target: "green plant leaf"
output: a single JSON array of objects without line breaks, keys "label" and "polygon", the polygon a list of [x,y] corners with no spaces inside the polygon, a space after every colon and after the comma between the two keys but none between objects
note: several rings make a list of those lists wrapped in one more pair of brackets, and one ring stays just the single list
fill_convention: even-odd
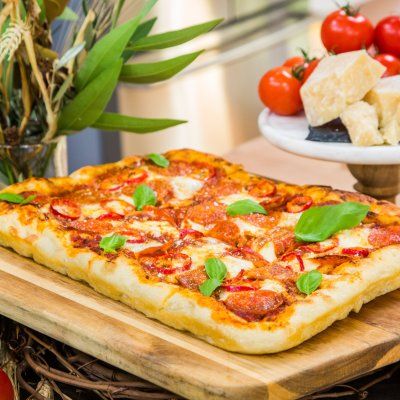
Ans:
[{"label": "green plant leaf", "polygon": [[227,270],[226,266],[220,259],[216,258],[208,258],[205,262],[205,269],[209,279],[202,283],[199,287],[200,292],[205,296],[209,296],[220,286],[221,286],[227,274]]},{"label": "green plant leaf", "polygon": [[75,81],[75,86],[79,92],[104,70],[114,63],[116,59],[119,59],[137,28],[142,18],[150,11],[151,7],[155,4],[156,0],[151,0],[146,2],[141,11],[135,18],[119,26],[108,33],[97,42],[89,52],[77,74]]},{"label": "green plant leaf", "polygon": [[311,208],[305,211],[301,216],[295,227],[295,236],[298,241],[311,242],[319,242],[325,240],[340,230],[353,228],[359,224],[366,216],[370,207],[364,204],[353,202],[346,202],[336,205],[331,205]]},{"label": "green plant leaf", "polygon": [[318,270],[312,270],[301,275],[296,282],[296,285],[299,291],[308,295],[309,295],[316,290],[317,290],[320,285],[322,281],[323,276],[322,275]]},{"label": "green plant leaf", "polygon": [[254,213],[267,214],[266,210],[258,203],[250,199],[242,199],[244,200],[239,200],[227,206],[227,214],[231,216],[244,215]]},{"label": "green plant leaf", "polygon": [[159,34],[141,38],[134,43],[129,45],[127,49],[134,51],[146,51],[150,50],[163,49],[179,45],[189,41],[215,28],[222,20],[222,19],[215,20],[174,31]]},{"label": "green plant leaf", "polygon": [[103,237],[99,243],[99,247],[106,253],[114,253],[119,249],[125,245],[127,239],[123,236],[117,234],[113,234],[112,236]]},{"label": "green plant leaf", "polygon": [[54,103],[56,103],[61,100],[67,91],[71,86],[73,81],[73,75],[71,74],[72,75],[68,75],[58,90],[53,100]]},{"label": "green plant leaf", "polygon": [[60,15],[62,14],[64,10],[67,6],[69,0],[44,0],[44,2],[46,13],[47,21],[50,23]]},{"label": "green plant leaf", "polygon": [[0,201],[5,201],[11,203],[24,205],[29,203],[37,196],[35,195],[31,195],[26,198],[23,196],[19,194],[3,192],[4,193],[0,193]]},{"label": "green plant leaf", "polygon": [[135,83],[152,83],[167,80],[182,70],[196,59],[203,51],[196,52],[176,57],[171,59],[153,63],[141,63],[124,65],[121,72],[120,80],[124,82]]},{"label": "green plant leaf", "polygon": [[167,168],[168,167],[170,163],[168,159],[162,155],[161,154],[153,153],[152,153],[147,156],[148,160],[149,159],[155,164],[163,168]]},{"label": "green plant leaf", "polygon": [[108,103],[118,82],[118,76],[120,72],[122,64],[122,58],[112,66],[105,70],[81,92],[63,109],[59,119],[59,131],[79,131],[93,124],[101,115]]},{"label": "green plant leaf", "polygon": [[44,0],[37,0],[37,4],[39,5],[41,11],[40,12],[39,19],[41,24],[43,24],[46,18],[46,9],[45,5]]},{"label": "green plant leaf", "polygon": [[138,118],[112,113],[103,113],[91,126],[97,129],[115,131],[123,131],[143,134],[158,131],[187,122],[182,120],[164,119],[154,119]]},{"label": "green plant leaf", "polygon": [[124,51],[122,56],[125,62],[129,60],[135,53],[136,55],[136,51],[129,50],[129,46],[134,43],[138,40],[148,35],[151,30],[153,27],[157,19],[156,17],[155,17],[151,19],[147,21],[146,21],[139,25],[129,42],[128,46]]},{"label": "green plant leaf", "polygon": [[55,66],[56,70],[58,70],[68,64],[69,61],[73,59],[85,48],[86,44],[86,41],[82,43],[77,45],[67,50],[63,56],[58,60],[56,61]]},{"label": "green plant leaf", "polygon": [[216,258],[207,258],[205,262],[205,267],[207,274],[208,275],[210,279],[217,279],[221,281],[225,278],[227,274],[227,270],[226,266],[220,259]]},{"label": "green plant leaf", "polygon": [[138,185],[133,195],[133,202],[135,206],[138,211],[141,211],[145,205],[155,205],[157,200],[156,199],[156,195],[154,191],[148,186],[144,184],[140,184],[142,185]]},{"label": "green plant leaf", "polygon": [[217,279],[208,279],[202,283],[199,287],[200,292],[205,296],[211,296],[214,291],[219,287],[221,286],[221,281]]},{"label": "green plant leaf", "polygon": [[66,7],[62,13],[57,18],[58,20],[71,21],[76,21],[80,18],[79,17],[71,8],[67,7]]}]

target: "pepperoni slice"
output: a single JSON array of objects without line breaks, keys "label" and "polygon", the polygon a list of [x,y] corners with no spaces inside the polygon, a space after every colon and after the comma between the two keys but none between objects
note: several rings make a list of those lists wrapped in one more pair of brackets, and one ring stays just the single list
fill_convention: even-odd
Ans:
[{"label": "pepperoni slice", "polygon": [[168,181],[161,179],[157,179],[149,182],[148,181],[148,186],[152,188],[156,193],[157,197],[157,201],[163,202],[167,202],[173,198],[174,196],[174,192],[172,187]]},{"label": "pepperoni slice", "polygon": [[75,220],[79,218],[81,214],[81,211],[79,205],[73,201],[69,199],[63,198],[56,198],[51,201],[50,207],[51,211],[55,216],[70,220]]},{"label": "pepperoni slice", "polygon": [[198,290],[198,287],[208,278],[204,269],[204,267],[199,267],[199,268],[192,270],[187,271],[179,274],[177,277],[178,282],[184,287],[193,290]]},{"label": "pepperoni slice", "polygon": [[204,225],[209,225],[214,223],[220,220],[226,219],[226,206],[210,201],[208,202],[204,202],[189,208],[186,215],[186,218],[196,223]]},{"label": "pepperoni slice", "polygon": [[348,256],[344,255],[326,255],[321,257],[315,258],[312,260],[319,263],[318,269],[321,273],[328,274],[332,273],[333,270],[337,267],[343,264],[343,263],[351,261],[351,260]]},{"label": "pepperoni slice", "polygon": [[112,231],[113,227],[112,223],[106,220],[87,219],[85,220],[73,220],[68,223],[68,227],[82,232],[100,234],[106,234]]},{"label": "pepperoni slice", "polygon": [[365,248],[343,248],[342,250],[342,254],[357,257],[364,258],[368,256],[370,252],[370,250]]},{"label": "pepperoni slice", "polygon": [[228,220],[223,220],[221,221],[217,221],[213,228],[208,232],[208,236],[210,236],[232,245],[236,245],[240,238],[240,230],[237,225],[233,222]]},{"label": "pepperoni slice", "polygon": [[103,214],[98,217],[97,216],[97,220],[108,220],[106,219],[113,220],[118,220],[123,219],[123,216],[119,214],[112,212],[108,212],[104,214]]},{"label": "pepperoni slice", "polygon": [[313,203],[313,199],[311,197],[307,196],[296,196],[286,204],[286,208],[288,212],[293,213],[298,213],[306,210],[311,207]]},{"label": "pepperoni slice", "polygon": [[176,253],[172,254],[164,254],[157,256],[147,256],[141,257],[140,262],[143,267],[151,272],[160,273],[165,275],[169,275],[174,273],[178,271],[185,271],[189,269],[192,263],[191,257],[183,253]]},{"label": "pepperoni slice", "polygon": [[133,169],[127,168],[122,171],[116,176],[114,176],[104,179],[100,184],[100,189],[108,191],[116,191],[121,189],[127,185],[137,184],[143,181],[147,178],[148,174],[145,170],[139,168]]},{"label": "pepperoni slice", "polygon": [[296,273],[288,266],[277,262],[265,267],[257,268],[247,271],[245,275],[248,279],[262,280],[269,279],[276,279],[282,281],[292,281],[296,279]]},{"label": "pepperoni slice", "polygon": [[271,317],[278,312],[284,302],[284,297],[279,293],[268,290],[259,290],[255,291],[243,291],[230,295],[224,302],[225,306],[231,311],[242,318],[248,321],[259,321],[267,317]]},{"label": "pepperoni slice", "polygon": [[300,271],[304,271],[305,265],[304,267],[304,262],[301,255],[296,251],[292,251],[283,255],[281,258],[282,261],[289,261],[295,258],[297,260],[299,267]]},{"label": "pepperoni slice", "polygon": [[216,175],[216,169],[212,165],[202,162],[194,161],[190,162],[178,160],[170,160],[170,164],[168,168],[160,168],[153,165],[148,166],[152,169],[157,171],[157,173],[170,176],[189,176],[192,178],[202,180],[206,180],[210,179]]},{"label": "pepperoni slice", "polygon": [[281,209],[285,204],[287,200],[287,198],[285,195],[281,195],[277,194],[267,200],[263,201],[260,203],[264,208],[266,211],[275,210]]},{"label": "pepperoni slice", "polygon": [[277,227],[270,231],[268,237],[268,241],[273,241],[276,256],[279,256],[287,252],[292,251],[298,247],[299,245],[295,238],[294,232],[292,229],[284,227]]},{"label": "pepperoni slice", "polygon": [[197,194],[196,197],[198,199],[211,199],[211,198],[227,196],[233,194],[241,192],[241,185],[237,182],[235,182],[226,178],[223,178],[216,182],[212,181],[208,181]]},{"label": "pepperoni slice", "polygon": [[400,244],[400,224],[395,226],[385,226],[387,227],[382,226],[373,228],[370,233],[368,239],[370,244],[376,248],[379,248],[395,244]]},{"label": "pepperoni slice", "polygon": [[251,286],[239,285],[222,285],[221,288],[229,292],[234,292],[249,291],[253,291],[257,289]]},{"label": "pepperoni slice", "polygon": [[252,225],[262,228],[266,228],[270,229],[274,227],[278,224],[280,217],[281,216],[274,215],[272,214],[266,215],[258,213],[251,213],[253,214],[242,215],[237,217]]},{"label": "pepperoni slice", "polygon": [[264,197],[273,196],[276,192],[276,187],[274,183],[270,181],[266,180],[260,180],[258,182],[247,187],[247,189],[250,195],[257,197]]},{"label": "pepperoni slice", "polygon": [[180,239],[184,239],[188,236],[192,237],[193,238],[199,238],[204,236],[205,235],[201,232],[194,229],[189,229],[182,229],[180,232]]},{"label": "pepperoni slice", "polygon": [[314,253],[323,253],[331,250],[338,246],[339,242],[337,238],[332,238],[323,242],[309,244],[300,246],[297,250],[301,253],[309,252]]}]

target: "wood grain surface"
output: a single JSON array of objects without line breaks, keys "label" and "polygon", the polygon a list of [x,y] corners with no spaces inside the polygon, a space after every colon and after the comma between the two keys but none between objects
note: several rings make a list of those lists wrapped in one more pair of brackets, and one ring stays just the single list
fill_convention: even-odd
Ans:
[{"label": "wood grain surface", "polygon": [[[336,322],[333,326],[305,343],[291,350],[273,355],[255,356],[230,353],[207,344],[186,333],[174,330],[96,292],[84,284],[70,279],[45,268],[8,250],[0,248],[0,313],[132,373],[190,399],[226,399],[239,400],[294,399],[394,362],[400,360],[400,291],[392,292],[364,306],[359,314],[353,314],[345,320]],[[264,170],[258,171],[252,167],[252,171],[274,176]],[[232,154],[230,158],[239,161],[237,155]]]}]

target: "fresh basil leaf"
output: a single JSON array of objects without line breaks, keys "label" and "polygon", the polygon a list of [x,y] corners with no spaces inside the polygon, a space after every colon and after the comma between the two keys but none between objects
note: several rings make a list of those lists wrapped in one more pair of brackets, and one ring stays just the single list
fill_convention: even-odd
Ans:
[{"label": "fresh basil leaf", "polygon": [[169,166],[170,163],[169,160],[162,155],[160,154],[152,153],[147,156],[152,162],[158,166],[165,168]]},{"label": "fresh basil leaf", "polygon": [[205,296],[211,296],[214,291],[220,286],[221,286],[221,281],[217,279],[208,279],[199,286],[199,289],[201,293]]},{"label": "fresh basil leaf", "polygon": [[59,119],[59,131],[80,131],[94,123],[101,115],[108,103],[118,82],[118,77],[122,64],[122,58],[111,67],[103,71],[95,80],[91,82],[63,109]]},{"label": "fresh basil leaf", "polygon": [[106,253],[114,253],[119,249],[125,245],[127,239],[123,236],[117,234],[113,234],[113,235],[105,237],[102,238],[99,244],[99,247]]},{"label": "fresh basil leaf", "polygon": [[19,194],[11,193],[3,192],[5,193],[0,193],[0,201],[5,201],[11,203],[24,205],[29,203],[36,198],[36,195],[31,195],[26,198]]},{"label": "fresh basil leaf", "polygon": [[179,45],[189,41],[211,30],[220,23],[223,19],[219,19],[196,25],[179,30],[172,31],[141,38],[141,39],[131,45],[128,45],[128,50],[141,51],[146,51],[150,50],[163,49]]},{"label": "fresh basil leaf", "polygon": [[346,202],[336,205],[330,205],[310,208],[303,213],[296,225],[295,230],[295,236],[298,241],[311,242],[319,242],[325,240],[337,232],[345,229],[349,229],[358,225],[365,217],[369,210],[369,206],[360,203],[352,202]]},{"label": "fresh basil leaf", "polygon": [[23,205],[31,203],[37,196],[35,195],[31,195],[29,196],[23,200],[20,204]]},{"label": "fresh basil leaf", "polygon": [[178,73],[195,60],[203,51],[199,51],[193,53],[187,54],[163,61],[151,63],[146,63],[128,64],[123,66],[120,77],[120,81],[131,83],[153,83],[169,79],[170,78]]},{"label": "fresh basil leaf", "polygon": [[317,289],[320,285],[322,281],[322,274],[317,270],[312,270],[301,275],[296,282],[296,285],[299,291],[308,295],[309,295]]},{"label": "fresh basil leaf", "polygon": [[210,279],[216,279],[222,282],[225,278],[227,274],[227,270],[226,266],[220,259],[216,258],[208,258],[205,262],[205,269],[207,274]]},{"label": "fresh basil leaf", "polygon": [[22,195],[18,194],[10,193],[0,193],[0,199],[1,201],[5,201],[11,203],[17,204],[21,204],[25,199]]},{"label": "fresh basil leaf", "polygon": [[147,0],[139,14],[133,19],[113,29],[98,41],[89,52],[82,66],[78,71],[75,82],[77,90],[80,91],[96,78],[100,74],[117,60],[121,57],[126,47],[137,28],[141,20],[150,10],[156,2],[156,0]]},{"label": "fresh basil leaf", "polygon": [[227,206],[227,214],[231,216],[244,215],[254,213],[267,214],[266,210],[258,203],[250,199],[242,199],[244,200],[239,200]]},{"label": "fresh basil leaf", "polygon": [[148,186],[144,184],[138,185],[133,195],[133,202],[137,210],[141,211],[145,205],[155,205],[157,200],[156,199],[156,195],[154,191]]},{"label": "fresh basil leaf", "polygon": [[165,119],[156,119],[138,118],[112,113],[104,112],[100,116],[91,126],[101,130],[116,131],[123,131],[142,134],[158,131],[188,122],[183,120]]}]

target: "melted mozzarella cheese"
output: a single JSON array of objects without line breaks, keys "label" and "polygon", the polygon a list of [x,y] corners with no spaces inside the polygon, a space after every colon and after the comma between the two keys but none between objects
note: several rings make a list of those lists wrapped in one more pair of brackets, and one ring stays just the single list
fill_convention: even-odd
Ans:
[{"label": "melted mozzarella cheese", "polygon": [[170,179],[169,181],[173,188],[174,193],[176,198],[180,200],[190,199],[197,191],[201,189],[204,183],[198,180],[188,177],[178,176]]},{"label": "melted mozzarella cheese", "polygon": [[249,223],[240,218],[234,218],[234,222],[238,227],[240,229],[240,233],[242,234],[246,232],[249,232],[255,235],[262,235],[264,234],[266,230],[262,228]]},{"label": "melted mozzarella cheese", "polygon": [[[155,247],[157,247],[161,245],[161,243],[157,241],[153,240],[142,243],[128,243],[127,241],[123,247],[124,248],[135,253],[140,252],[148,248]],[[129,241],[129,236],[128,239]]]},{"label": "melted mozzarella cheese", "polygon": [[129,227],[145,233],[149,233],[151,235],[155,237],[159,237],[165,235],[169,235],[177,239],[179,236],[179,231],[174,227],[166,221],[132,221],[129,223]]},{"label": "melted mozzarella cheese", "polygon": [[131,205],[133,205],[133,200],[131,196],[128,196],[124,194],[120,194],[119,199]]},{"label": "melted mozzarella cheese", "polygon": [[292,227],[296,225],[302,214],[301,212],[297,213],[292,213],[282,212],[281,215],[278,225],[282,227]]},{"label": "melted mozzarella cheese", "polygon": [[95,203],[91,204],[84,204],[80,206],[81,212],[82,217],[96,218],[100,217],[102,215],[107,214],[107,210],[106,210],[99,205],[101,204]]},{"label": "melted mozzarella cheese", "polygon": [[370,228],[360,227],[362,228],[357,228],[349,230],[345,230],[341,232],[336,236],[339,241],[339,247],[346,248],[361,247],[366,248],[370,248],[372,247],[369,242],[368,237],[370,233]]},{"label": "melted mozzarella cheese", "polygon": [[254,197],[248,194],[243,192],[244,193],[237,193],[226,196],[220,198],[219,201],[220,202],[226,205],[229,205],[236,202],[236,201],[248,199],[258,202],[257,198]]},{"label": "melted mozzarella cheese", "polygon": [[254,267],[252,262],[239,258],[238,258],[231,256],[225,256],[221,258],[221,260],[226,266],[228,274],[228,278],[233,278],[237,276],[241,270],[248,270]]},{"label": "melted mozzarella cheese", "polygon": [[263,246],[259,252],[259,253],[263,258],[269,262],[273,262],[277,258],[275,252],[275,250],[273,242],[269,242]]},{"label": "melted mozzarella cheese", "polygon": [[227,250],[228,246],[222,242],[218,240],[213,238],[205,237],[206,238],[199,239],[196,246],[190,245],[182,249],[182,253],[186,254],[190,256],[192,260],[192,264],[196,267],[204,265],[206,259],[212,257],[219,257]]},{"label": "melted mozzarella cheese", "polygon": [[259,288],[263,290],[268,290],[280,293],[285,291],[286,290],[284,286],[279,282],[275,280],[272,280],[268,279],[263,282],[261,287]]}]

